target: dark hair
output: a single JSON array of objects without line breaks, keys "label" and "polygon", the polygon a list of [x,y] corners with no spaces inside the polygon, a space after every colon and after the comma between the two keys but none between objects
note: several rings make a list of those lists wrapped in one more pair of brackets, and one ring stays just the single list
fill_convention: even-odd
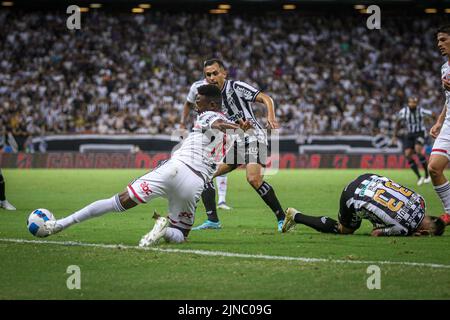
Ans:
[{"label": "dark hair", "polygon": [[206,84],[208,85],[203,85],[199,87],[198,88],[198,94],[203,95],[209,99],[209,101],[215,102],[218,106],[219,107],[221,107],[222,103],[222,98],[221,91],[217,86],[210,84]]},{"label": "dark hair", "polygon": [[222,60],[216,58],[213,58],[205,60],[203,64],[203,68],[210,66],[216,63],[222,68],[225,69],[225,66]]},{"label": "dark hair", "polygon": [[446,225],[444,221],[438,217],[434,216],[430,216],[431,220],[434,224],[434,229],[435,229],[433,234],[436,236],[440,236],[444,233]]},{"label": "dark hair", "polygon": [[450,35],[450,24],[446,25],[444,25],[438,28],[436,32],[436,37],[438,33],[445,33],[449,35]]}]

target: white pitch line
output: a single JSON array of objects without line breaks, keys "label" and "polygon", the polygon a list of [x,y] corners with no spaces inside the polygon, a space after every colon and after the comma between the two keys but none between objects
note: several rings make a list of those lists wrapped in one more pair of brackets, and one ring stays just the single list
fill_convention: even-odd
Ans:
[{"label": "white pitch line", "polygon": [[71,241],[56,241],[34,240],[16,239],[0,238],[0,242],[31,244],[49,244],[67,246],[91,247],[111,249],[134,249],[170,253],[178,253],[211,256],[233,257],[251,259],[275,260],[298,261],[308,263],[318,263],[323,262],[343,264],[373,264],[396,265],[419,267],[425,267],[446,269],[450,269],[450,265],[443,264],[414,262],[380,261],[347,260],[337,259],[312,258],[284,256],[260,255],[235,253],[231,252],[215,251],[202,250],[180,249],[167,249],[151,247],[147,247],[143,248],[136,246],[117,244],[105,244],[87,243]]}]

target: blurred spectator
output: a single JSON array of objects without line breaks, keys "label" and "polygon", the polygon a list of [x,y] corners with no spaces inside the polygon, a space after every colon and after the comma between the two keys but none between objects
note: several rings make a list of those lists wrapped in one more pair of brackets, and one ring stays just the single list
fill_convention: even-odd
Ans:
[{"label": "blurred spectator", "polygon": [[[422,106],[439,113],[444,102],[440,86],[439,72],[442,61],[437,50],[433,31],[444,18],[424,16],[384,18],[381,30],[369,31],[359,17],[333,17],[286,15],[272,15],[267,19],[260,15],[219,15],[149,12],[144,15],[116,14],[101,11],[84,14],[81,32],[71,32],[64,28],[66,14],[1,10],[0,16],[0,126],[4,126],[17,137],[64,133],[101,133],[170,134],[178,125],[189,85],[202,77],[202,61],[211,57],[222,58],[228,67],[230,77],[247,81],[274,97],[283,135],[340,134],[376,134],[389,132],[393,125],[392,117],[404,104],[411,92],[417,95]],[[264,120],[265,111],[257,108],[256,113]]]}]

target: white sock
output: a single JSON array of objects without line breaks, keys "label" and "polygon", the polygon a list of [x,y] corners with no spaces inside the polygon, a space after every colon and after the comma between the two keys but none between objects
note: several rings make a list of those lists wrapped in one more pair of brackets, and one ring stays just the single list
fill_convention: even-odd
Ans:
[{"label": "white sock", "polygon": [[166,230],[164,237],[164,239],[168,242],[181,243],[185,241],[185,239],[183,233],[178,229],[170,227],[169,226]]},{"label": "white sock", "polygon": [[218,203],[226,202],[227,183],[227,176],[225,175],[221,176],[219,176],[215,179],[217,179],[218,193]]},{"label": "white sock", "polygon": [[65,218],[57,220],[57,224],[62,225],[63,229],[67,228],[72,225],[86,220],[91,218],[98,217],[108,212],[120,212],[125,210],[120,203],[118,195],[115,195],[114,197],[107,199],[99,200],[90,204],[87,206]]},{"label": "white sock", "polygon": [[447,182],[443,184],[438,186],[434,186],[434,188],[436,192],[441,200],[445,211],[446,213],[450,213],[450,184],[447,180]]}]

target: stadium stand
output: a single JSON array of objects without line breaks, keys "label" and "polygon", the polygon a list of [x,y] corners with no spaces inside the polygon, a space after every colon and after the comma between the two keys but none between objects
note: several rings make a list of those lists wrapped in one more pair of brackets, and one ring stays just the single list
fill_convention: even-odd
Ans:
[{"label": "stadium stand", "polygon": [[[369,31],[360,16],[299,16],[295,14],[249,14],[211,15],[203,13],[173,13],[150,11],[142,15],[93,11],[83,16],[82,30],[69,32],[65,27],[67,15],[63,13],[13,10],[0,10],[0,126],[23,141],[27,138],[50,134],[96,133],[101,134],[168,134],[179,125],[183,105],[190,84],[202,77],[201,68],[203,59],[217,56],[225,61],[231,78],[244,80],[269,93],[276,100],[276,110],[284,135],[358,134],[367,135],[388,134],[393,128],[393,118],[411,94],[418,95],[422,106],[440,112],[445,98],[440,90],[439,73],[441,61],[432,31],[448,16],[401,16],[384,19],[381,30]],[[264,113],[259,108],[260,118],[264,120]]]}]

